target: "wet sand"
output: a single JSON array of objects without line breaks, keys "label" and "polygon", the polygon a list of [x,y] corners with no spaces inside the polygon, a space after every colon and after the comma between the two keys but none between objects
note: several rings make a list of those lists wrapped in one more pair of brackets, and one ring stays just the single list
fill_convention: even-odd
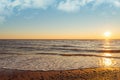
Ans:
[{"label": "wet sand", "polygon": [[44,71],[36,70],[38,71],[23,70],[7,69],[0,69],[0,80],[120,80],[120,68],[94,68],[90,69],[84,69],[68,70],[59,70],[51,71],[53,70],[49,71]]}]

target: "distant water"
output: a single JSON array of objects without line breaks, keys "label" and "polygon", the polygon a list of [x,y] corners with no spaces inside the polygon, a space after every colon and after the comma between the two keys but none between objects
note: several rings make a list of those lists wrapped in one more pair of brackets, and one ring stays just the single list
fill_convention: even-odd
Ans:
[{"label": "distant water", "polygon": [[86,54],[93,53],[91,54],[96,53],[103,53],[107,52],[112,53],[120,53],[120,40],[0,40],[0,54],[38,54],[36,53],[45,54],[43,53],[48,54],[53,54],[51,53],[60,54],[79,54],[88,53]]},{"label": "distant water", "polygon": [[62,70],[77,69],[85,68],[104,67],[120,67],[120,40],[0,40],[0,68],[18,69],[23,70]]}]

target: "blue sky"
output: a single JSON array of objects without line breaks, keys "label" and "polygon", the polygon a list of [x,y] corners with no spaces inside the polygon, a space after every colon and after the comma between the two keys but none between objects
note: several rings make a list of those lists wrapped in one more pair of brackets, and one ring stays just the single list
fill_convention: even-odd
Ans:
[{"label": "blue sky", "polygon": [[54,38],[56,39],[60,38],[66,39],[70,38],[74,39],[75,38],[79,39],[88,38],[103,38],[102,34],[106,31],[111,31],[113,39],[114,38],[120,38],[120,31],[119,33],[120,27],[120,23],[119,25],[120,17],[120,0],[0,0],[0,36],[1,40],[3,38],[16,38],[14,39],[23,38],[33,38],[44,39],[42,38],[50,39]]}]

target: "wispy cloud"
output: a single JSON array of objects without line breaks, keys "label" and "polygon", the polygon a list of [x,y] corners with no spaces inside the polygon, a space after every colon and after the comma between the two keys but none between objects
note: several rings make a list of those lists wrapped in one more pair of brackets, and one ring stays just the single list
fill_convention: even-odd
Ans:
[{"label": "wispy cloud", "polygon": [[58,9],[61,10],[69,12],[74,11],[78,11],[80,8],[80,4],[79,0],[67,0],[65,1],[61,1],[58,6]]},{"label": "wispy cloud", "polygon": [[[48,7],[53,7],[59,10],[67,12],[75,12],[80,10],[82,6],[83,7],[86,6],[92,3],[92,6],[96,6],[95,7],[99,6],[103,4],[110,5],[114,7],[120,7],[120,0],[59,0],[61,1],[55,0],[0,0],[0,22],[4,22],[6,17],[12,14],[13,12],[14,14],[14,9],[18,10],[19,11],[25,9],[32,9],[30,8],[35,9],[46,9],[46,11]],[[56,6],[56,7],[54,6],[55,4]]]},{"label": "wispy cloud", "polygon": [[120,0],[94,0],[95,4],[94,5],[98,6],[99,4],[99,6],[103,4],[107,4],[105,5],[107,6],[120,7]]},{"label": "wispy cloud", "polygon": [[55,0],[15,0],[12,5],[14,7],[19,6],[20,9],[33,8],[40,8],[45,9],[53,4]]},{"label": "wispy cloud", "polygon": [[58,6],[58,9],[66,12],[70,12],[79,11],[81,7],[88,6],[86,5],[93,4],[92,6],[95,7],[99,6],[103,4],[107,4],[105,5],[107,6],[120,7],[120,0],[63,0],[65,1],[61,1]]},{"label": "wispy cloud", "polygon": [[58,9],[63,11],[70,12],[74,12],[79,11],[81,7],[87,5],[89,3],[95,1],[93,0],[63,0],[65,1],[61,1],[58,6]]},{"label": "wispy cloud", "polygon": [[5,18],[13,13],[14,13],[14,9],[18,10],[19,11],[25,9],[29,9],[27,8],[32,9],[30,8],[35,9],[46,9],[50,6],[52,6],[52,4],[53,4],[55,0],[0,0],[0,22],[6,21],[5,20]]}]

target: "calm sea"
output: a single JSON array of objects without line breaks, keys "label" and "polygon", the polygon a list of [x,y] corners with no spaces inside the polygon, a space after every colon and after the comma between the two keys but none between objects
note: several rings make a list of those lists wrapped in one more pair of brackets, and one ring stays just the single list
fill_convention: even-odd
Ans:
[{"label": "calm sea", "polygon": [[60,54],[79,54],[83,53],[87,54],[92,53],[103,53],[107,52],[112,53],[120,53],[120,40],[0,40],[0,53],[3,54],[38,54],[36,53],[45,54],[53,54],[51,53]]}]

